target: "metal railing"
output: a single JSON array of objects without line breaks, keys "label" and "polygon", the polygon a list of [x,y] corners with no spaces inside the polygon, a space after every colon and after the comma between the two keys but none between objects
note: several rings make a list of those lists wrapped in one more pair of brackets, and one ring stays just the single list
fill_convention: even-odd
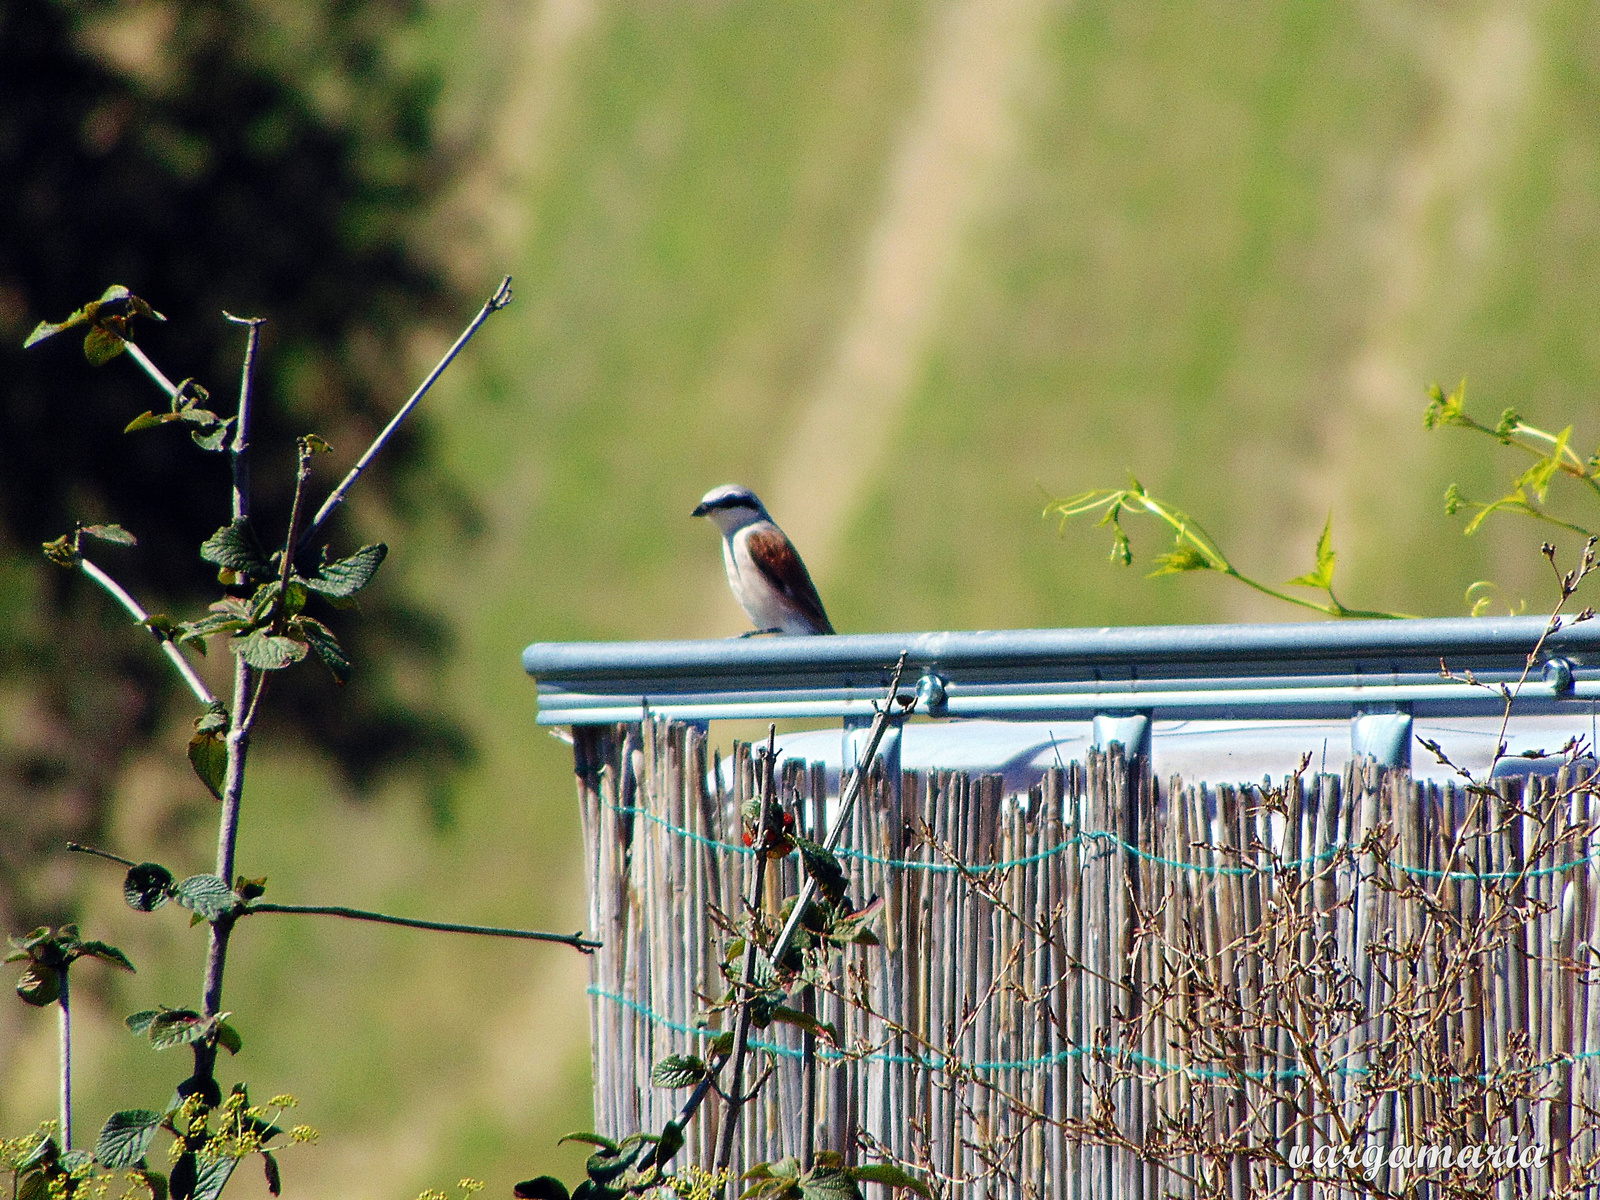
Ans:
[{"label": "metal railing", "polygon": [[1125,740],[1140,735],[1124,718],[1155,720],[1266,719],[1354,719],[1356,746],[1390,762],[1410,740],[1407,717],[1488,716],[1503,712],[1509,695],[1518,716],[1584,711],[1600,698],[1600,622],[1568,621],[1544,638],[1545,618],[1353,621],[1306,624],[1173,626],[750,638],[661,642],[534,643],[523,652],[523,667],[538,680],[539,724],[584,725],[637,721],[644,715],[694,722],[742,718],[868,718],[902,652],[923,716],[1022,720],[1096,720]]}]

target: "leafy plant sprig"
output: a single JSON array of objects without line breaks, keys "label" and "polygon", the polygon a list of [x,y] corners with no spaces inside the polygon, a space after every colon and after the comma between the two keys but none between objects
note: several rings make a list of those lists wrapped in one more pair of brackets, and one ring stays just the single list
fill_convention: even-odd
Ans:
[{"label": "leafy plant sprig", "polygon": [[[694,1089],[676,1117],[658,1134],[635,1132],[618,1140],[589,1131],[564,1138],[597,1146],[586,1164],[586,1178],[572,1191],[551,1175],[517,1183],[514,1194],[521,1200],[709,1200],[722,1195],[741,1109],[758,1094],[771,1073],[770,1067],[748,1089],[742,1084],[750,1031],[782,1022],[837,1043],[837,1029],[789,1003],[791,990],[818,982],[830,955],[852,944],[879,944],[868,925],[883,905],[876,900],[858,909],[846,895],[846,874],[834,855],[890,722],[909,715],[916,701],[899,691],[906,660],[903,654],[895,667],[860,760],[845,785],[825,843],[814,843],[800,835],[794,813],[776,797],[775,728],[762,759],[760,800],[747,804],[740,816],[744,845],[755,848],[742,919],[719,919],[730,936],[720,967],[730,986],[699,1018],[708,1035],[707,1057],[674,1053],[652,1064],[652,1084],[669,1089]],[[918,1179],[892,1166],[846,1167],[836,1152],[809,1153],[809,1165],[795,1158],[755,1165],[745,1174],[746,1196],[786,1200],[860,1200],[859,1180],[928,1193]],[[665,1169],[685,1144],[685,1130],[713,1092],[724,1101],[715,1169],[711,1175],[692,1167],[674,1175]],[[804,878],[800,893],[782,904],[779,923],[767,920],[763,899],[768,862],[799,851]],[[814,1111],[795,1117],[802,1130],[814,1129]],[[711,1032],[725,1013],[732,1013],[732,1028]]]},{"label": "leafy plant sprig", "polygon": [[772,1163],[759,1164],[742,1175],[750,1185],[741,1195],[741,1200],[862,1200],[860,1182],[874,1182],[893,1188],[905,1189],[925,1197],[932,1195],[926,1185],[900,1168],[889,1164],[849,1166],[837,1152],[819,1151],[811,1169],[803,1169],[798,1159],[791,1157]]},{"label": "leafy plant sprig", "polygon": [[1302,587],[1321,592],[1327,600],[1316,600],[1286,592],[1240,571],[1201,524],[1185,511],[1148,493],[1137,479],[1130,479],[1130,486],[1120,489],[1095,489],[1048,503],[1044,515],[1058,517],[1063,528],[1069,519],[1099,513],[1098,527],[1110,526],[1114,532],[1110,560],[1126,567],[1133,564],[1132,543],[1121,521],[1126,514],[1151,516],[1174,532],[1174,548],[1156,557],[1150,577],[1206,571],[1216,572],[1281,601],[1338,618],[1401,618],[1410,614],[1350,608],[1338,599],[1332,587],[1336,554],[1331,541],[1331,514],[1317,543],[1315,563],[1311,570],[1286,582],[1283,587]]},{"label": "leafy plant sprig", "polygon": [[[39,930],[12,942],[10,961],[26,962],[17,993],[31,1006],[59,1005],[62,1013],[61,1120],[35,1138],[0,1144],[0,1167],[12,1169],[15,1200],[65,1200],[104,1191],[105,1173],[124,1170],[155,1200],[217,1200],[241,1158],[260,1153],[272,1194],[281,1186],[271,1141],[307,1142],[317,1135],[306,1125],[283,1132],[277,1119],[293,1099],[279,1096],[266,1109],[251,1105],[243,1083],[224,1096],[215,1074],[218,1050],[238,1054],[244,1041],[222,1006],[222,982],[231,933],[239,920],[258,913],[325,915],[432,930],[560,942],[589,953],[598,943],[577,935],[410,919],[333,905],[293,905],[261,902],[267,880],[236,876],[234,866],[248,748],[269,678],[313,655],[343,684],[353,666],[330,628],[305,610],[314,597],[334,607],[352,607],[357,593],[370,584],[388,552],[382,544],[367,545],[342,558],[310,554],[312,538],[405,418],[484,321],[512,299],[508,277],[314,515],[304,518],[312,458],[330,448],[312,433],[299,439],[291,514],[279,549],[269,554],[252,519],[249,452],[254,370],[261,320],[228,317],[247,329],[237,412],[224,418],[205,406],[210,393],[190,379],[175,385],[133,341],[133,318],[163,319],[150,305],[117,285],[61,322],[40,324],[26,342],[30,346],[71,328],[87,326],[85,353],[97,366],[125,354],[168,396],[168,412],[134,417],[127,433],[170,425],[188,428],[200,449],[229,454],[232,468],[232,518],[200,546],[200,558],[214,567],[225,593],[204,616],[185,621],[150,612],[85,553],[86,540],[135,547],[138,539],[118,525],[80,525],[42,547],[49,561],[84,574],[111,596],[155,640],[201,706],[186,753],[197,776],[220,805],[216,869],[180,879],[165,866],[69,843],[69,847],[124,865],[123,896],[135,911],[152,912],[171,901],[209,931],[199,1007],[159,1007],[130,1015],[125,1024],[157,1049],[190,1048],[194,1066],[165,1110],[130,1109],[111,1114],[92,1152],[72,1148],[69,966],[80,957],[95,957],[131,971],[133,965],[114,947],[80,938],[75,926]],[[234,656],[231,700],[214,697],[185,653],[206,654],[208,639],[222,637]],[[170,1176],[150,1168],[146,1155],[158,1129],[173,1134]]]},{"label": "leafy plant sprig", "polygon": [[1594,498],[1600,498],[1600,452],[1584,457],[1571,447],[1572,425],[1554,433],[1526,423],[1515,408],[1507,407],[1492,427],[1472,417],[1465,409],[1465,380],[1448,394],[1436,383],[1431,386],[1423,420],[1425,429],[1462,428],[1483,434],[1532,456],[1536,461],[1513,479],[1507,493],[1487,503],[1470,500],[1454,482],[1446,490],[1445,505],[1448,516],[1468,510],[1473,514],[1462,532],[1470,536],[1494,513],[1505,513],[1527,517],[1587,537],[1595,536],[1595,530],[1550,512],[1547,506],[1551,485],[1559,476],[1579,481]]}]

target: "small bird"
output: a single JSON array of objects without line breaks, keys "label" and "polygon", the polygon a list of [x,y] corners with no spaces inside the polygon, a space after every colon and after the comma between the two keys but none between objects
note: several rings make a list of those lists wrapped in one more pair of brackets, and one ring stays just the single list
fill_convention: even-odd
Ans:
[{"label": "small bird", "polygon": [[811,578],[789,539],[770,517],[760,500],[748,488],[729,484],[710,490],[690,515],[708,517],[722,530],[725,567],[731,590],[757,628],[752,632],[809,635],[834,633]]}]

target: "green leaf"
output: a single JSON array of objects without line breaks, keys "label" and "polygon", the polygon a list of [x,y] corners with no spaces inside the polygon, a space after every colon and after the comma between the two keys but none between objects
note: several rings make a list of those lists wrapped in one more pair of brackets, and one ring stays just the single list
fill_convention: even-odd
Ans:
[{"label": "green leaf", "polygon": [[1171,552],[1156,556],[1150,577],[1214,569],[1214,564],[1201,551],[1189,543],[1180,539]]},{"label": "green leaf", "polygon": [[144,1035],[148,1033],[155,1020],[161,1015],[160,1010],[141,1010],[125,1018],[124,1023],[128,1030],[136,1035]]},{"label": "green leaf", "polygon": [[150,912],[164,904],[170,897],[174,879],[170,871],[157,863],[145,862],[130,868],[124,880],[124,897],[129,906],[137,911]]},{"label": "green leaf", "polygon": [[335,636],[327,626],[311,617],[296,617],[291,624],[293,632],[307,643],[333,675],[340,685],[348,683],[353,674],[353,665]]},{"label": "green leaf", "polygon": [[1531,490],[1539,503],[1545,502],[1550,483],[1561,467],[1573,427],[1568,426],[1558,436],[1548,457],[1542,458],[1526,471],[1515,483],[1515,492],[1520,495],[1525,488]]},{"label": "green leaf", "polygon": [[759,1029],[766,1029],[775,1018],[777,1011],[783,1007],[783,1001],[788,998],[782,990],[774,990],[756,992],[749,998],[748,1009],[752,1025]]},{"label": "green leaf", "polygon": [[[178,624],[165,614],[156,613],[147,617],[138,623],[149,629],[159,640],[166,641],[172,640],[179,631]],[[204,652],[204,647],[202,643],[200,651]]]},{"label": "green leaf", "polygon": [[230,1157],[213,1157],[190,1152],[181,1156],[172,1171],[170,1183],[172,1200],[217,1200],[237,1164],[237,1160]]},{"label": "green leaf", "polygon": [[1133,559],[1130,539],[1119,524],[1115,529],[1113,545],[1109,555],[1110,561],[1123,566],[1131,566]]},{"label": "green leaf", "polygon": [[834,920],[827,932],[828,939],[836,944],[881,945],[876,935],[867,927],[885,906],[886,900],[882,897],[877,897],[867,906]]},{"label": "green leaf", "polygon": [[519,1200],[570,1200],[570,1195],[567,1188],[558,1178],[546,1175],[523,1181],[514,1185],[513,1194]]},{"label": "green leaf", "polygon": [[267,877],[248,878],[241,875],[235,880],[234,891],[242,900],[251,901],[263,895],[266,889]]},{"label": "green leaf", "polygon": [[709,1044],[709,1048],[712,1053],[720,1057],[725,1058],[732,1053],[735,1039],[735,1032],[730,1030],[721,1032],[714,1037]]},{"label": "green leaf", "polygon": [[49,1182],[49,1177],[44,1171],[36,1171],[28,1174],[23,1178],[17,1192],[17,1200],[52,1200]]},{"label": "green leaf", "polygon": [[1464,398],[1465,380],[1453,392],[1446,395],[1438,383],[1431,384],[1429,391],[1430,401],[1424,413],[1423,422],[1425,430],[1465,423],[1464,412]]},{"label": "green leaf", "polygon": [[52,1135],[37,1135],[38,1139],[30,1151],[16,1162],[15,1170],[24,1171],[40,1166],[49,1166],[54,1164],[60,1156],[59,1146]]},{"label": "green leaf", "polygon": [[659,1060],[654,1066],[651,1073],[651,1083],[658,1087],[673,1089],[696,1086],[708,1075],[707,1064],[697,1056],[673,1054]]},{"label": "green leaf", "polygon": [[235,633],[250,627],[251,622],[247,615],[235,612],[231,607],[191,622],[182,623],[176,630],[178,640],[204,649],[206,637],[219,633]]},{"label": "green leaf", "polygon": [[816,882],[824,897],[830,905],[839,903],[844,896],[849,882],[835,855],[823,846],[798,836],[793,838],[799,848],[806,873]]},{"label": "green leaf", "polygon": [[132,973],[137,973],[134,965],[121,950],[102,941],[87,941],[80,944],[77,955],[84,957],[91,957],[126,970]]},{"label": "green leaf", "polygon": [[214,452],[224,451],[233,420],[233,418],[218,420],[214,417],[210,425],[191,431],[191,437],[195,444],[204,450]]},{"label": "green leaf", "polygon": [[94,524],[80,527],[82,533],[105,542],[128,546],[137,545],[137,540],[134,535],[119,525],[115,524]]},{"label": "green leaf", "polygon": [[626,1153],[602,1149],[597,1151],[586,1160],[585,1167],[586,1173],[592,1181],[601,1184],[610,1184],[631,1167],[638,1156],[638,1150]]},{"label": "green leaf", "polygon": [[195,1011],[186,1009],[165,1009],[156,1014],[148,1028],[149,1038],[156,1049],[164,1049],[199,1042],[206,1036],[208,1020]]},{"label": "green leaf", "polygon": [[242,1038],[234,1026],[225,1021],[218,1019],[216,1026],[216,1045],[228,1050],[230,1054],[237,1054],[242,1048]]},{"label": "green leaf", "polygon": [[56,967],[31,962],[23,971],[16,985],[16,992],[23,1001],[33,1007],[44,1007],[54,1002],[59,998],[62,971]]},{"label": "green leaf", "polygon": [[675,1157],[685,1144],[685,1138],[682,1126],[675,1121],[669,1121],[665,1124],[656,1148],[655,1165],[659,1168],[664,1168]]},{"label": "green leaf", "polygon": [[833,1043],[838,1042],[838,1030],[833,1024],[821,1022],[816,1016],[780,1004],[772,1009],[771,1020],[787,1024],[813,1035],[822,1037]]},{"label": "green leaf", "polygon": [[267,557],[262,549],[248,517],[239,517],[219,529],[201,545],[200,555],[203,560],[222,568],[257,577],[264,577],[272,574]]},{"label": "green leaf", "polygon": [[125,350],[127,344],[125,339],[112,329],[97,325],[86,335],[84,346],[85,356],[93,366],[102,366],[111,361]]},{"label": "green leaf", "polygon": [[172,399],[172,410],[180,415],[183,411],[191,410],[198,404],[203,404],[209,400],[210,391],[191,377],[183,380],[177,385],[176,394]]},{"label": "green leaf", "polygon": [[94,1150],[95,1159],[105,1168],[115,1170],[131,1167],[144,1159],[162,1119],[159,1113],[142,1109],[118,1111],[108,1118],[98,1136]]},{"label": "green leaf", "polygon": [[195,773],[218,801],[222,799],[228,764],[228,748],[225,739],[213,733],[196,733],[188,743],[188,758]]},{"label": "green leaf", "polygon": [[1316,564],[1313,570],[1288,581],[1288,585],[1308,587],[1326,591],[1331,589],[1336,555],[1331,542],[1331,512],[1316,546]]},{"label": "green leaf", "polygon": [[158,414],[147,410],[130,421],[125,427],[123,432],[126,434],[160,426],[172,419],[172,414]]},{"label": "green leaf", "polygon": [[347,599],[368,585],[387,555],[387,545],[379,543],[365,546],[346,558],[325,564],[319,570],[317,576],[303,581],[306,587],[324,596],[336,599]]},{"label": "green leaf", "polygon": [[194,720],[194,729],[200,733],[220,733],[226,731],[229,725],[229,716],[225,705],[220,701],[213,701],[202,715]]},{"label": "green leaf", "polygon": [[263,629],[255,629],[241,637],[232,638],[231,647],[250,665],[261,670],[277,670],[286,668],[303,659],[309,648],[307,643],[279,635],[272,634]]},{"label": "green leaf", "polygon": [[798,1180],[801,1174],[801,1168],[797,1158],[791,1156],[772,1163],[758,1163],[744,1174],[743,1178],[772,1178]]},{"label": "green leaf", "polygon": [[801,1200],[863,1200],[860,1190],[850,1172],[845,1168],[817,1167],[801,1178],[799,1185]]},{"label": "green leaf", "polygon": [[106,326],[126,335],[129,321],[133,315],[145,316],[162,322],[166,319],[146,302],[132,294],[123,285],[113,285],[106,289],[99,299],[83,306],[60,323],[40,322],[24,342],[24,349],[65,330],[89,323]]},{"label": "green leaf", "polygon": [[179,904],[207,920],[213,920],[230,910],[236,900],[227,882],[216,875],[201,874],[186,878],[175,887],[173,897]]},{"label": "green leaf", "polygon": [[930,1197],[931,1193],[927,1186],[914,1176],[895,1166],[888,1164],[876,1164],[857,1168],[853,1172],[858,1180],[882,1184],[888,1187],[909,1189],[924,1197]]},{"label": "green leaf", "polygon": [[237,1159],[224,1156],[214,1158],[203,1155],[198,1160],[195,1183],[191,1200],[218,1200],[227,1183],[238,1163]]},{"label": "green leaf", "polygon": [[569,1142],[576,1142],[594,1145],[616,1152],[620,1149],[618,1143],[611,1139],[592,1132],[575,1132],[564,1136],[558,1141],[557,1145]]},{"label": "green leaf", "polygon": [[194,1192],[197,1174],[196,1155],[191,1151],[181,1155],[174,1164],[170,1178],[171,1200],[192,1200]]},{"label": "green leaf", "polygon": [[262,1151],[264,1173],[269,1193],[275,1197],[281,1195],[281,1175],[277,1161],[271,1152]]}]

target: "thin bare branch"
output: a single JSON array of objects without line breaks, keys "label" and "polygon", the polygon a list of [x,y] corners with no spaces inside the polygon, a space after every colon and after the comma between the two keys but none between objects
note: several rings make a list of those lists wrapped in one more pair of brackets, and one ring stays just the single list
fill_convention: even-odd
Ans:
[{"label": "thin bare branch", "polygon": [[224,316],[232,323],[247,326],[247,339],[241,371],[240,392],[235,427],[230,447],[233,481],[233,517],[238,520],[250,512],[250,469],[249,456],[254,374],[260,327],[266,319],[238,317],[225,312]]},{"label": "thin bare branch", "polygon": [[424,379],[409,399],[400,408],[322,505],[309,523],[296,548],[301,549],[314,538],[322,526],[343,502],[351,488],[454,359],[491,315],[507,306],[512,300],[511,277],[507,276],[445,354]]},{"label": "thin bare branch", "polygon": [[102,858],[131,868],[138,865],[131,860],[105,850],[85,845],[69,840],[66,844],[66,849],[71,852],[83,853]]},{"label": "thin bare branch", "polygon": [[432,931],[458,933],[565,944],[588,954],[602,947],[602,942],[586,938],[579,932],[570,935],[502,927],[443,922],[401,917],[343,906],[291,905],[257,902],[249,905],[241,915],[260,913],[273,913],[334,916],[350,919]]},{"label": "thin bare branch", "polygon": [[125,351],[141,368],[153,382],[164,391],[169,398],[177,398],[179,389],[133,341],[125,341]]},{"label": "thin bare branch", "polygon": [[[145,626],[157,640],[163,652],[173,664],[200,703],[208,706],[216,703],[216,699],[175,644],[155,630]],[[117,600],[136,622],[142,624],[149,619],[150,614],[124,589],[110,576],[86,557],[79,557],[78,564],[81,570]]]}]

